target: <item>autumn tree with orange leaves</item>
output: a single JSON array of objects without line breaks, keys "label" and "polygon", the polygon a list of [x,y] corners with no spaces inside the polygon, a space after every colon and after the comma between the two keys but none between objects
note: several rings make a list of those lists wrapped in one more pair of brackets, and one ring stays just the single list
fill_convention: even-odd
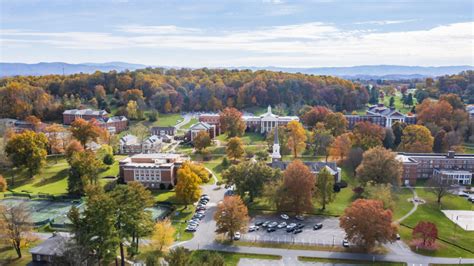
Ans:
[{"label": "autumn tree with orange leaves", "polygon": [[230,239],[232,240],[235,233],[246,229],[249,219],[248,212],[247,208],[240,197],[241,196],[226,196],[223,201],[218,204],[217,209],[214,215],[214,219],[216,222],[216,232],[219,233],[227,234]]},{"label": "autumn tree with orange leaves", "polygon": [[229,138],[243,135],[246,127],[246,125],[242,118],[242,113],[238,110],[235,108],[225,108],[219,115],[219,120],[221,127],[222,131],[227,133],[227,135]]},{"label": "autumn tree with orange leaves", "polygon": [[315,176],[303,162],[299,160],[295,160],[289,164],[283,175],[283,182],[277,193],[277,209],[282,212],[291,212],[296,214],[300,214],[312,211],[313,209],[312,198],[315,185]]},{"label": "autumn tree with orange leaves", "polygon": [[337,158],[342,161],[344,160],[349,153],[351,149],[353,142],[352,144],[353,134],[351,133],[345,133],[335,138],[333,142],[329,148],[329,152],[330,156]]},{"label": "autumn tree with orange leaves", "polygon": [[383,202],[375,200],[370,200],[358,199],[345,209],[343,214],[339,219],[340,226],[345,232],[349,241],[368,251],[372,250],[377,244],[392,242],[397,231],[396,226],[392,224],[392,210],[384,210]]},{"label": "autumn tree with orange leaves", "polygon": [[367,121],[357,122],[353,130],[353,138],[354,146],[359,147],[365,150],[378,146],[381,146],[385,137],[385,132],[384,128],[380,127],[380,126]]},{"label": "autumn tree with orange leaves", "polygon": [[97,141],[99,137],[106,135],[105,129],[100,128],[96,120],[94,119],[87,121],[83,119],[79,118],[74,121],[71,125],[70,129],[72,136],[78,140],[84,148],[88,141]]}]

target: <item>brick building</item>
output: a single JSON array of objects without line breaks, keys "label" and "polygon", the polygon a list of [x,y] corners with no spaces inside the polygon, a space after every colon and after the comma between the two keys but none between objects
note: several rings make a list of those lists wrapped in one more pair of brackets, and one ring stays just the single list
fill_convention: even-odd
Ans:
[{"label": "brick building", "polygon": [[97,122],[98,122],[100,127],[107,129],[110,133],[119,133],[127,129],[128,125],[128,119],[124,116],[115,116],[113,117],[109,117],[98,119]]},{"label": "brick building", "polygon": [[204,131],[208,133],[211,139],[215,138],[216,136],[216,127],[215,125],[211,125],[207,123],[203,122],[199,122],[191,126],[188,131],[186,135],[186,138],[191,141],[193,141],[195,137],[199,132]]},{"label": "brick building", "polygon": [[189,159],[178,154],[162,153],[154,153],[152,154],[137,154],[129,157],[119,162],[119,171],[120,177],[125,183],[133,181],[137,181],[150,188],[159,188],[161,183],[166,186],[170,185],[174,186],[176,183],[177,171],[184,162]]},{"label": "brick building", "polygon": [[[426,180],[434,177],[439,178],[453,178],[456,183],[466,185],[471,184],[472,174],[474,171],[474,154],[457,154],[453,151],[446,153],[398,153],[397,158],[403,165],[402,183],[405,184],[415,185],[417,180]],[[465,176],[470,174],[471,178]]]},{"label": "brick building", "polygon": [[104,110],[81,109],[72,109],[70,110],[65,110],[63,113],[63,124],[68,125],[69,125],[76,120],[76,119],[81,118],[87,121],[94,119],[98,120],[107,118],[108,117],[108,113]]},{"label": "brick building", "polygon": [[216,136],[221,134],[221,131],[220,118],[219,114],[201,114],[199,117],[199,122],[203,122],[208,124],[210,125],[214,125],[216,129]]}]

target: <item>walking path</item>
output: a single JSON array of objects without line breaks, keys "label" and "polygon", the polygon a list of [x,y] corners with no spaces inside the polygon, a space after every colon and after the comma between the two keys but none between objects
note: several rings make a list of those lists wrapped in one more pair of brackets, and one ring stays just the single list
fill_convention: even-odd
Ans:
[{"label": "walking path", "polygon": [[[414,205],[412,209],[406,214],[402,217],[400,218],[395,222],[400,223],[411,215],[416,211],[418,206],[421,203],[418,201],[413,200],[412,202]],[[412,191],[413,195],[413,199],[418,199],[418,196],[415,189],[409,186],[406,186]]]}]

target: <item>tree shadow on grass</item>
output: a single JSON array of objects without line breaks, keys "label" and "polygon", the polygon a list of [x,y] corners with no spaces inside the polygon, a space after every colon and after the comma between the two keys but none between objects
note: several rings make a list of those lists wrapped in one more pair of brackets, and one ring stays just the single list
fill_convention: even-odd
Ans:
[{"label": "tree shadow on grass", "polygon": [[43,179],[41,181],[34,184],[33,187],[40,187],[53,183],[57,182],[67,177],[69,169],[64,169],[60,171],[56,173],[56,174],[49,178]]}]

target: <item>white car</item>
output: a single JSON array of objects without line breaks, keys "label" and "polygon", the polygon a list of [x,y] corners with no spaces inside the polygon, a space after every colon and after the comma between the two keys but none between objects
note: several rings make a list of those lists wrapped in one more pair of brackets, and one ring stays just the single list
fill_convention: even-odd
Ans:
[{"label": "white car", "polygon": [[278,223],[277,228],[279,228],[280,229],[286,227],[287,225],[287,223],[285,222],[283,222],[279,224]]},{"label": "white car", "polygon": [[250,226],[248,231],[250,232],[257,231],[259,230],[259,226],[258,226],[252,225],[254,226]]},{"label": "white car", "polygon": [[234,235],[233,239],[236,240],[240,240],[241,236],[240,232],[236,232]]},{"label": "white car", "polygon": [[280,217],[285,220],[288,220],[289,218],[289,216],[285,214],[281,214]]},{"label": "white car", "polygon": [[269,224],[268,227],[268,228],[272,228],[277,226],[279,224],[277,222],[273,222]]},{"label": "white car", "polygon": [[290,223],[289,226],[288,224],[286,228],[288,229],[296,227],[298,225],[295,223]]}]

